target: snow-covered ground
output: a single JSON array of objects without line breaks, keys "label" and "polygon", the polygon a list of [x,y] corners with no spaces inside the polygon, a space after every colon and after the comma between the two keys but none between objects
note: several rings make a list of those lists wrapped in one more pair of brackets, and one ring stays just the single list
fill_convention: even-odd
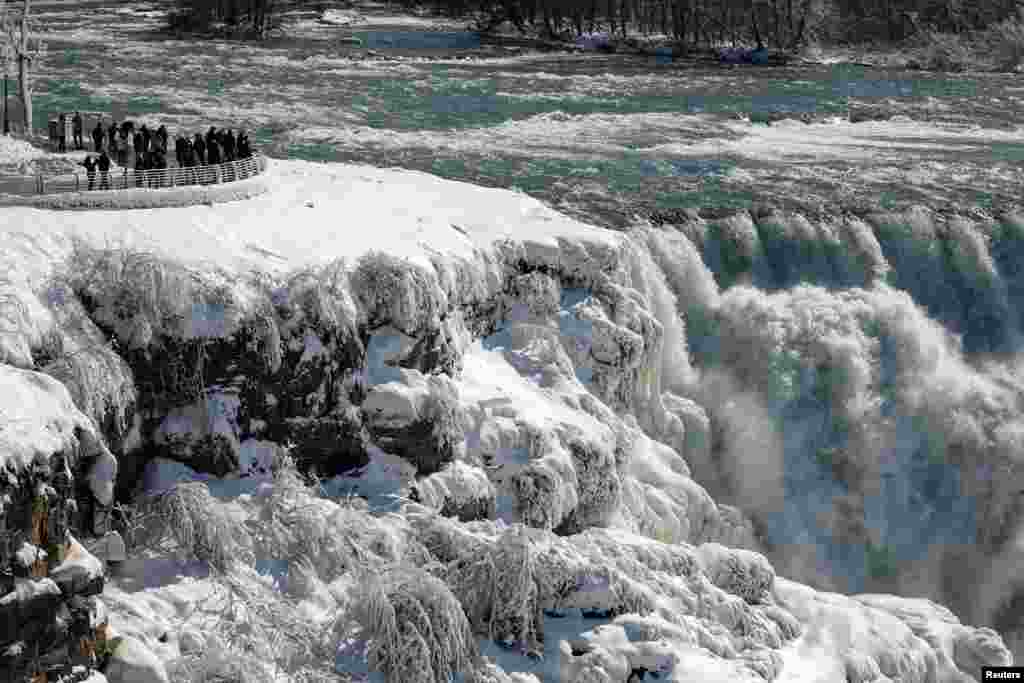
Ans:
[{"label": "snow-covered ground", "polygon": [[[79,214],[55,213],[25,208],[6,209],[4,229],[16,232],[35,224],[34,232],[45,239],[74,236],[84,237],[97,246],[112,241],[127,248],[154,250],[176,261],[240,273],[256,267],[274,272],[292,271],[341,259],[351,263],[373,248],[431,267],[430,254],[439,253],[458,258],[472,258],[477,249],[490,247],[498,240],[512,238],[540,251],[558,252],[557,238],[583,239],[603,249],[615,249],[618,239],[614,234],[571,220],[527,196],[500,190],[448,182],[429,174],[363,166],[273,160],[265,180],[273,187],[272,193],[245,202],[137,212],[98,211]],[[303,227],[302,239],[281,227],[295,222],[298,217]],[[404,198],[400,203],[392,200],[397,194]],[[39,255],[53,260],[54,254]]]}]

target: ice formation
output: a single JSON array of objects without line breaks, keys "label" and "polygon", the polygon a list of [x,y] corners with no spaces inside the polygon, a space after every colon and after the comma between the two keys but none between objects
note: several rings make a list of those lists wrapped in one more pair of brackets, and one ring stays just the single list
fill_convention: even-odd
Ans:
[{"label": "ice formation", "polygon": [[[389,681],[545,681],[622,683],[650,671],[668,680],[949,681],[978,676],[982,664],[1007,664],[1022,627],[1012,614],[1020,561],[1021,369],[1004,355],[978,360],[972,350],[1014,351],[1019,332],[1020,219],[973,224],[955,219],[942,235],[963,248],[937,262],[914,232],[937,221],[920,213],[815,224],[803,217],[742,215],[611,234],[573,221],[520,194],[465,185],[400,170],[276,161],[264,195],[212,207],[64,213],[11,208],[0,231],[0,360],[1,457],[22,467],[81,446],[90,455],[70,466],[88,484],[94,515],[118,498],[156,496],[183,521],[202,563],[170,556],[128,557],[98,597],[109,609],[114,669],[197,681],[200,670],[254,680],[309,680],[318,667]],[[960,273],[959,309],[926,289],[947,266]],[[317,491],[302,487],[287,462],[323,478]],[[981,316],[993,323],[973,338],[957,315]],[[54,566],[49,575],[77,577],[90,563]]]}]

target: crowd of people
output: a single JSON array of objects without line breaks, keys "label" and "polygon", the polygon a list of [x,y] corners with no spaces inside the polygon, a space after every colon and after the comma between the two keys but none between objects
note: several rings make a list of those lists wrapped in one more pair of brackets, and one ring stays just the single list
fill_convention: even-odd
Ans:
[{"label": "crowd of people", "polygon": [[[100,175],[100,189],[109,189],[109,170],[115,159],[118,166],[135,168],[135,185],[159,183],[161,174],[143,172],[153,170],[163,170],[168,168],[169,133],[163,124],[153,131],[144,124],[136,130],[134,122],[124,121],[119,125],[113,121],[106,129],[98,120],[91,133],[96,160],[90,154],[80,164],[86,168],[89,190],[94,189],[97,170]],[[211,126],[205,135],[198,132],[191,136],[179,132],[174,141],[176,167],[188,170],[183,181],[192,184],[197,182],[198,177],[193,169],[198,166],[215,165],[251,157],[253,153],[247,134],[242,129],[236,136],[231,129],[221,129]],[[77,150],[85,149],[82,134],[82,116],[76,111],[72,120],[73,142]],[[234,180],[234,169],[225,166],[223,181]],[[65,147],[63,133],[60,138],[60,148]]]}]

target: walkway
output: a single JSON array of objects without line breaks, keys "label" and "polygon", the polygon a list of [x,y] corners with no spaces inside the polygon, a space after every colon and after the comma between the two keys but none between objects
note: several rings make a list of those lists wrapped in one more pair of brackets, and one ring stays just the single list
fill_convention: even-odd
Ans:
[{"label": "walkway", "polygon": [[85,169],[75,173],[52,176],[39,175],[22,179],[5,179],[0,182],[0,194],[27,196],[48,195],[105,190],[156,189],[186,186],[223,184],[256,176],[266,172],[267,160],[263,155],[256,154],[248,158],[214,165],[146,170],[138,170],[121,167],[110,170],[106,180],[98,170],[91,188]]}]

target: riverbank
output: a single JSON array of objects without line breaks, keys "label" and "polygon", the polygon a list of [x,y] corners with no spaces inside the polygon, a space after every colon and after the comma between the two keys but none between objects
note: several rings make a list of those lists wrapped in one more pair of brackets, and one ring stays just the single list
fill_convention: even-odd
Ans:
[{"label": "riverbank", "polygon": [[[873,68],[949,72],[1024,72],[1024,25],[1013,22],[969,35],[943,34],[927,31],[900,42],[869,42],[847,45],[810,44],[796,51],[769,49],[769,58],[765,66],[846,64]],[[335,3],[346,8],[327,8],[324,15],[344,13],[359,30],[380,30],[402,26],[427,31],[475,30],[474,16],[442,17],[427,9],[405,10],[369,0],[357,0],[351,3]],[[731,44],[693,49],[680,44],[668,34],[632,35],[624,37],[609,34],[605,52],[631,55],[691,60],[700,63],[721,63],[720,50],[735,46]],[[563,51],[568,53],[598,51],[581,46],[575,38],[567,34],[559,39],[552,39],[533,27],[527,26],[525,33],[506,21],[480,33],[481,45],[503,48],[529,49],[546,52]]]}]

